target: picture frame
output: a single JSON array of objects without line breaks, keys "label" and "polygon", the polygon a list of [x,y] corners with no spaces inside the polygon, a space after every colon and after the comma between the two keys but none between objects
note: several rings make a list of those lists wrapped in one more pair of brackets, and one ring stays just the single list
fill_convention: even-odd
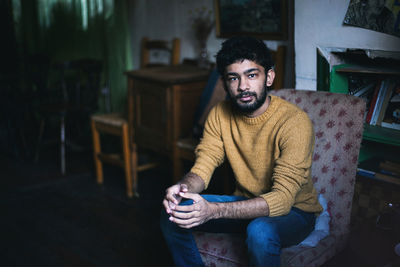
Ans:
[{"label": "picture frame", "polygon": [[388,34],[395,36],[400,37],[400,15],[399,8],[400,2],[396,3],[388,4],[387,5],[385,1],[371,0],[366,4],[361,1],[351,0],[350,1],[343,23],[345,25],[358,27],[375,31]]},{"label": "picture frame", "polygon": [[287,40],[288,32],[288,0],[262,0],[258,1],[250,0],[214,0],[215,7],[216,25],[216,35],[220,38],[228,38],[234,36],[244,35],[251,36],[264,40]]}]

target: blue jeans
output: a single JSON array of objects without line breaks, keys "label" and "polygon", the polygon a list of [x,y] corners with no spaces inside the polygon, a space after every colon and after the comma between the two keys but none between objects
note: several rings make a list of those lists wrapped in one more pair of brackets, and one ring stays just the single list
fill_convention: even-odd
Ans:
[{"label": "blue jeans", "polygon": [[[162,209],[160,220],[161,229],[174,261],[175,266],[204,266],[192,233],[192,231],[198,231],[220,233],[247,233],[246,243],[249,257],[249,262],[251,266],[280,266],[280,256],[281,248],[298,244],[308,236],[313,230],[315,221],[315,217],[314,213],[307,213],[296,208],[292,208],[288,215],[273,217],[260,217],[251,220],[239,219],[223,219],[211,220],[199,226],[189,229],[181,228],[169,220],[169,215]],[[202,195],[208,202],[230,202],[244,200],[248,198],[236,196]],[[192,199],[181,203],[180,205],[188,205],[192,204]]]}]

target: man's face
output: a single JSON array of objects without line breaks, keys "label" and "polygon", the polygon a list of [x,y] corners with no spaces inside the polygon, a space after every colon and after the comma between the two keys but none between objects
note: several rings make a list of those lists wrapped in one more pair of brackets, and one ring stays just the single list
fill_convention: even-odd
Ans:
[{"label": "man's face", "polygon": [[253,61],[245,60],[233,63],[226,68],[225,85],[233,103],[235,108],[244,113],[250,117],[255,117],[263,113],[268,106],[268,101],[266,101],[267,93],[267,86],[271,86],[275,76],[274,70],[270,69],[266,75],[264,68]]}]

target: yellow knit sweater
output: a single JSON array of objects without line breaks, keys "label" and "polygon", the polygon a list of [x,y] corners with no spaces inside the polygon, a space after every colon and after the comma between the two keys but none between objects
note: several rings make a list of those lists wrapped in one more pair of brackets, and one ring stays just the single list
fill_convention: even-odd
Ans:
[{"label": "yellow knit sweater", "polygon": [[218,104],[211,110],[205,125],[203,137],[196,150],[196,161],[191,171],[203,179],[207,188],[215,168],[221,164],[226,156],[232,167],[236,180],[236,186],[235,195],[242,195],[250,198],[259,196],[263,197],[269,206],[270,216],[279,216],[287,214],[293,206],[308,212],[321,212],[322,208],[318,201],[316,192],[311,179],[311,169],[314,140],[314,134],[312,124],[306,113],[294,105],[276,96],[270,96],[271,100],[270,105],[264,113],[254,118],[250,118],[239,114],[232,109],[230,103],[226,101]]}]

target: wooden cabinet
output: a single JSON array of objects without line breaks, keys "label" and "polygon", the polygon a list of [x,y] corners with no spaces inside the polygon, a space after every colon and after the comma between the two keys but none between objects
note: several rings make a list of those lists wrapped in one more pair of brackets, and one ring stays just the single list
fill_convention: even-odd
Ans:
[{"label": "wooden cabinet", "polygon": [[192,129],[194,114],[207,81],[209,71],[192,66],[180,65],[178,66],[173,66],[142,69],[134,71],[129,71],[125,73],[128,80],[128,118],[130,126],[130,130],[131,140],[133,147],[145,148],[167,156],[172,157],[173,148],[178,138],[189,135]]}]

